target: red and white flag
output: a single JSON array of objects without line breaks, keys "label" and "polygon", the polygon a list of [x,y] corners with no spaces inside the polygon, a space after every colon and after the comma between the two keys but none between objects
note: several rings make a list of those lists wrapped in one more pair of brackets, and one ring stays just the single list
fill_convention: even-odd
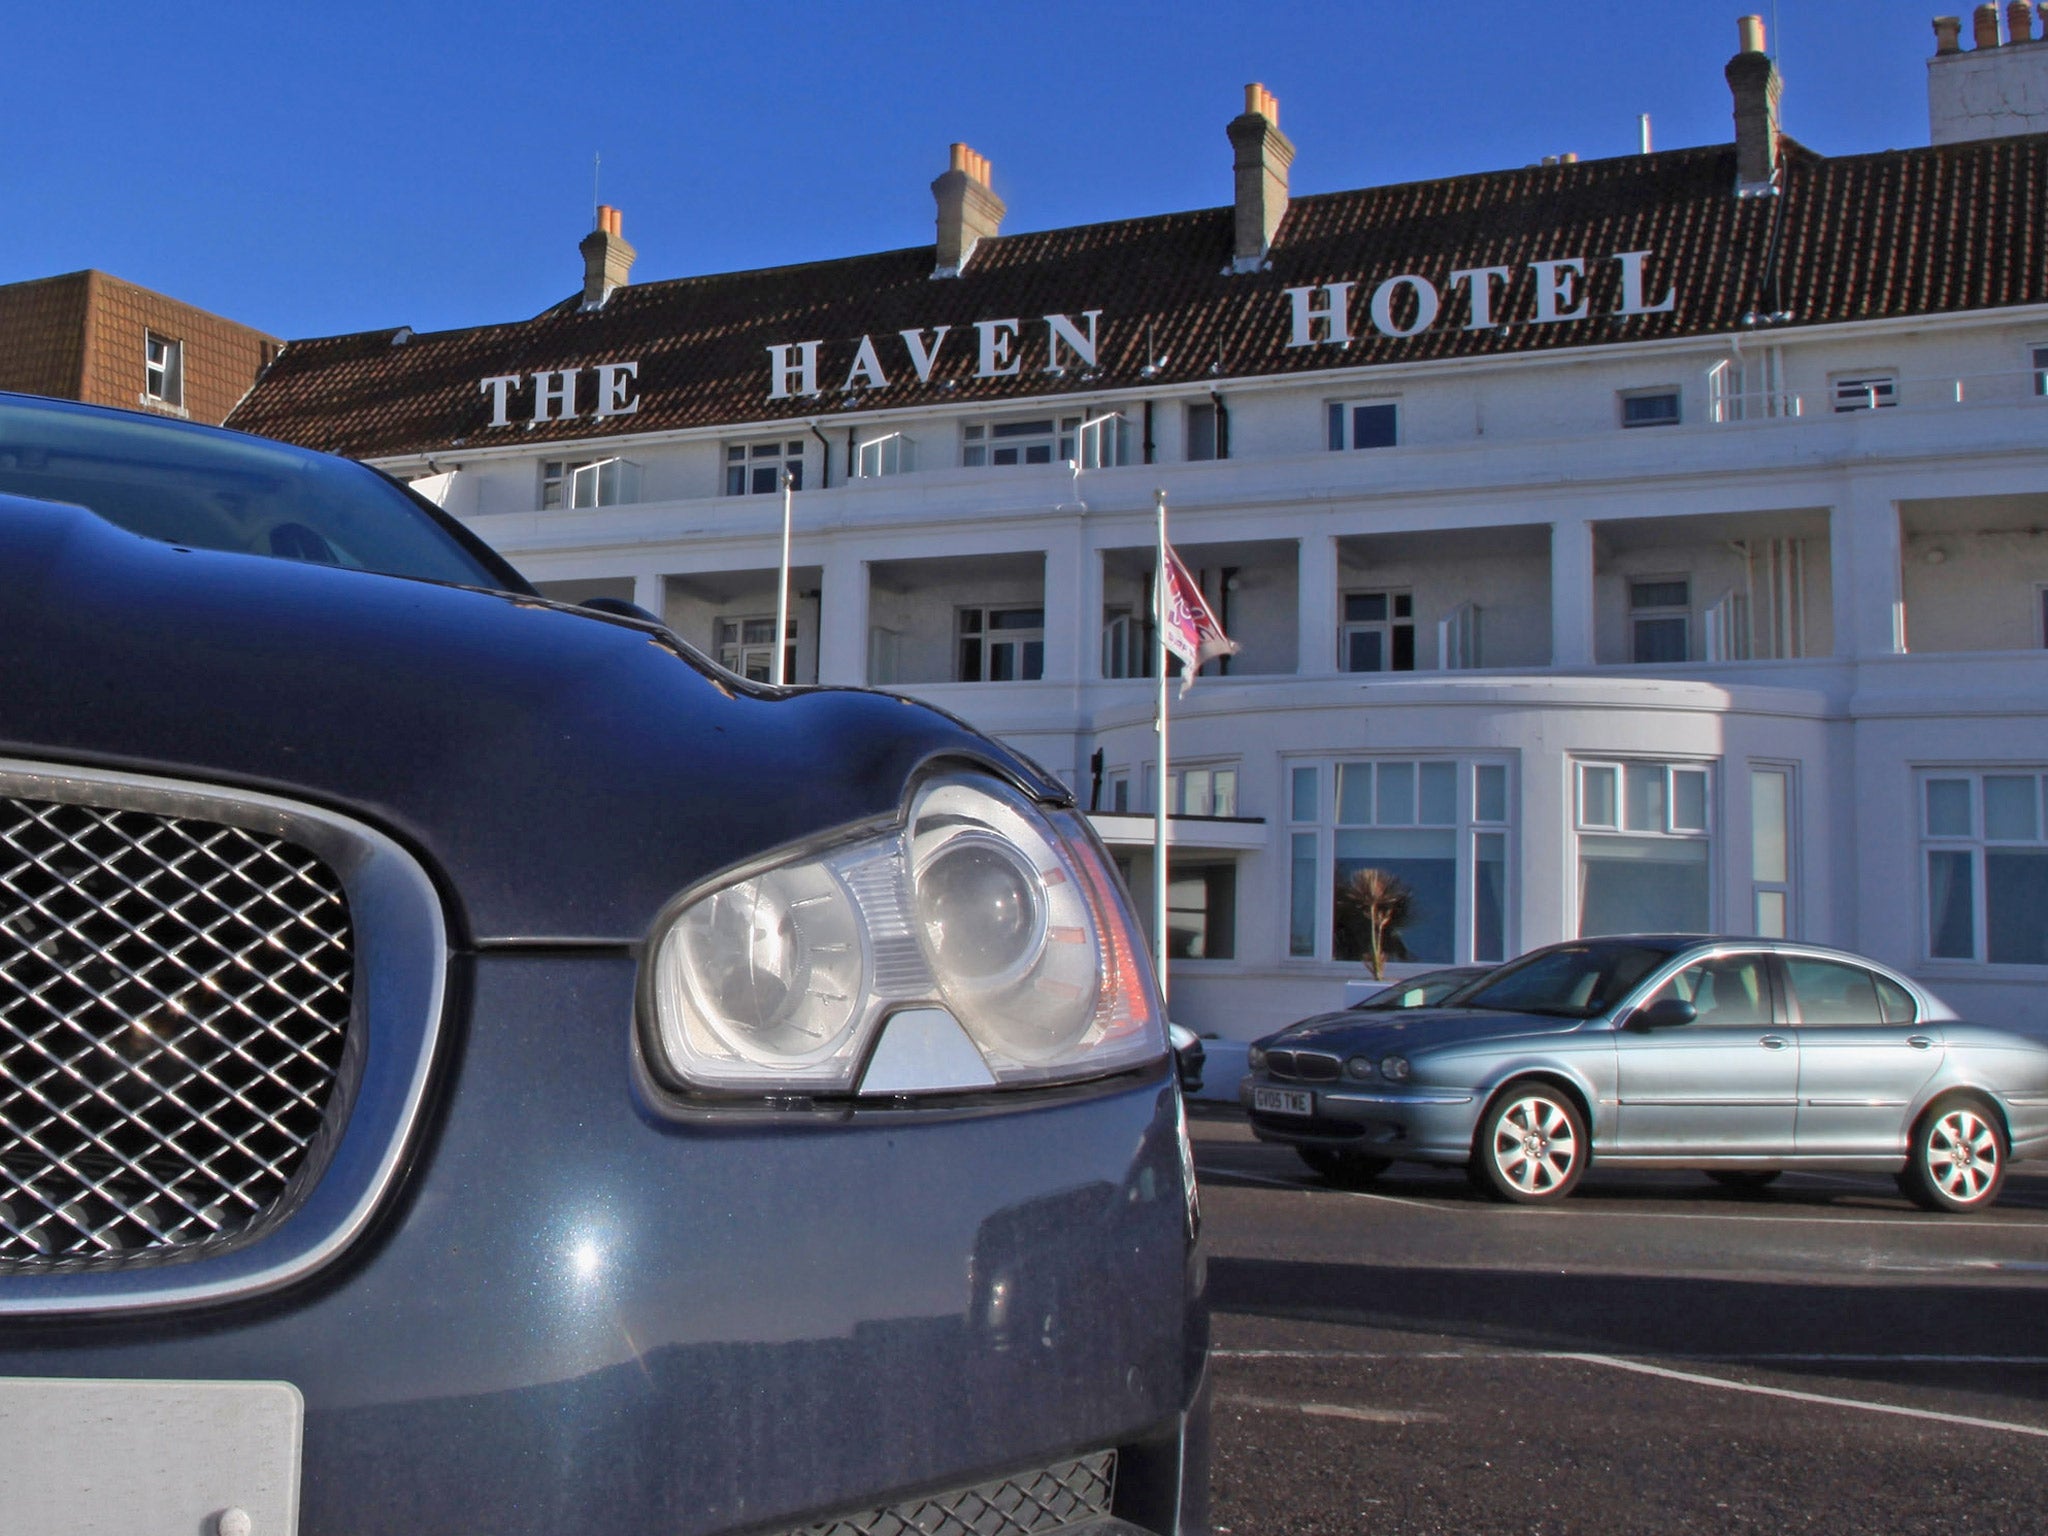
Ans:
[{"label": "red and white flag", "polygon": [[1166,567],[1165,620],[1161,635],[1166,648],[1183,662],[1183,677],[1179,692],[1183,697],[1194,682],[1196,671],[1206,662],[1217,657],[1235,654],[1241,649],[1224,632],[1193,576],[1169,544],[1165,550]]}]

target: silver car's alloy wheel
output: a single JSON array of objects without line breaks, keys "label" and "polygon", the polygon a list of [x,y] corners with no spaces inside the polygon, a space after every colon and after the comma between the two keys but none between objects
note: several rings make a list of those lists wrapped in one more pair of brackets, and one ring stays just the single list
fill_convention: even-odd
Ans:
[{"label": "silver car's alloy wheel", "polygon": [[1503,1177],[1523,1193],[1540,1196],[1557,1190],[1575,1168],[1578,1146],[1569,1118],[1555,1102],[1546,1097],[1532,1096],[1516,1100],[1497,1120],[1492,1140],[1494,1157]]},{"label": "silver car's alloy wheel", "polygon": [[1928,1178],[1939,1191],[1958,1204],[1974,1204],[1986,1198],[1996,1185],[2001,1160],[1997,1132],[1971,1107],[1956,1107],[1939,1116],[1928,1131],[1923,1157]]},{"label": "silver car's alloy wheel", "polygon": [[1481,1191],[1515,1203],[1539,1203],[1563,1199],[1575,1186],[1584,1168],[1587,1134],[1580,1114],[1562,1093],[1528,1084],[1510,1088],[1483,1116],[1469,1171]]}]

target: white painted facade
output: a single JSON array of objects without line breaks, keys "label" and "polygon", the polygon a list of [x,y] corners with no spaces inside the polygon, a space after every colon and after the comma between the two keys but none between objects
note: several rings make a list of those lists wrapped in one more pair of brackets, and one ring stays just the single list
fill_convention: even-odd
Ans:
[{"label": "white painted facade", "polygon": [[[773,619],[781,498],[723,492],[730,446],[800,444],[805,488],[795,493],[791,616],[797,681],[885,684],[956,712],[1041,760],[1102,811],[1152,809],[1152,682],[1104,674],[1117,613],[1145,611],[1155,489],[1167,492],[1173,540],[1244,647],[1224,677],[1211,666],[1173,713],[1172,768],[1235,771],[1235,820],[1175,822],[1176,906],[1204,903],[1218,957],[1174,961],[1171,1006],[1183,1023],[1243,1040],[1340,1000],[1359,963],[1333,957],[1332,885],[1361,860],[1412,859],[1433,904],[1431,964],[1491,958],[1569,936],[1653,891],[1718,930],[1773,928],[1870,953],[1930,983],[1962,1011],[1994,1021],[2048,1023],[2048,554],[2048,308],[1320,373],[1215,382],[1229,419],[1227,460],[1187,460],[1187,408],[1214,404],[1208,388],[1069,395],[977,409],[866,410],[744,427],[464,451],[444,503],[552,595],[631,597],[716,655],[726,621]],[[1123,412],[1140,461],[1149,409],[1152,463],[963,468],[968,426],[989,421]],[[1039,613],[1037,678],[959,682],[966,618]],[[1414,670],[1347,671],[1346,597],[1406,596]],[[543,461],[617,454],[638,467],[636,502],[538,512]],[[1399,414],[1393,447],[1328,448],[1329,403],[1392,400]],[[914,443],[914,470],[847,481],[849,425],[862,443],[901,431]],[[1657,831],[1589,829],[1585,794],[1664,796]],[[1149,909],[1149,826],[1105,816],[1143,909]],[[1623,399],[1640,390],[1678,392],[1677,423],[1624,428]],[[2035,775],[2031,843],[2014,817],[2025,775]],[[1782,870],[1768,807],[1786,800]]]}]

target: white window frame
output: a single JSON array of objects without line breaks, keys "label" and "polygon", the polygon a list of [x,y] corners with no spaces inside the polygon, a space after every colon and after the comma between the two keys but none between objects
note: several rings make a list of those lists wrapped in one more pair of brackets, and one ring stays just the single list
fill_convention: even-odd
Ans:
[{"label": "white window frame", "polygon": [[153,331],[145,330],[145,371],[142,398],[149,403],[177,408],[184,407],[183,389],[182,340],[165,337]]},{"label": "white window frame", "polygon": [[[1617,418],[1619,426],[1624,429],[1638,429],[1681,425],[1683,421],[1683,390],[1678,384],[1666,385],[1622,390],[1617,393]],[[1629,402],[1670,399],[1671,411],[1669,415],[1636,420],[1629,420]]]},{"label": "white window frame", "polygon": [[[1749,765],[1751,804],[1751,930],[1760,937],[1794,939],[1800,936],[1799,877],[1800,776],[1796,762],[1752,760]],[[1759,777],[1781,778],[1784,798],[1784,867],[1782,879],[1766,878],[1759,865],[1755,808]],[[1781,933],[1768,933],[1763,918],[1763,907],[1773,898],[1781,905]]]},{"label": "white window frame", "polygon": [[863,479],[884,477],[914,472],[916,468],[916,441],[904,432],[896,431],[857,445],[855,475]]},{"label": "white window frame", "polygon": [[[1240,816],[1241,759],[1210,760],[1171,766],[1168,775],[1168,812],[1170,816],[1215,816],[1233,818]],[[1204,809],[1189,810],[1191,792]],[[1155,762],[1147,777],[1156,780]],[[1215,809],[1219,803],[1228,803],[1229,810]]]},{"label": "white window frame", "polygon": [[1829,390],[1832,409],[1835,413],[1844,414],[1867,410],[1893,408],[1899,404],[1899,375],[1896,369],[1871,369],[1829,374]]},{"label": "white window frame", "polygon": [[[1385,823],[1390,828],[1451,831],[1455,861],[1451,958],[1399,962],[1417,968],[1505,961],[1520,951],[1517,894],[1519,871],[1516,765],[1513,755],[1451,751],[1379,755],[1367,754],[1282,758],[1280,765],[1285,828],[1282,961],[1291,965],[1342,965],[1347,972],[1359,962],[1334,959],[1334,909],[1337,836],[1340,830],[1366,829],[1380,822],[1340,822],[1339,769],[1348,766],[1410,765],[1416,771],[1418,819],[1420,814],[1420,769],[1423,764],[1452,764],[1455,813],[1452,822]],[[1478,885],[1481,839],[1498,839],[1502,882],[1497,955],[1478,959]],[[1294,953],[1296,883],[1294,869],[1296,855],[1311,850],[1314,861],[1313,895],[1314,952]],[[1480,771],[1499,773],[1501,817],[1481,817]],[[1297,773],[1312,773],[1312,816],[1304,818],[1296,786]]]},{"label": "white window frame", "polygon": [[539,478],[538,509],[545,511],[595,508],[605,506],[631,504],[639,500],[641,472],[638,463],[615,456],[589,460],[544,459],[538,464]]},{"label": "white window frame", "polygon": [[[1184,432],[1184,459],[1189,462],[1210,462],[1222,458],[1222,414],[1215,401],[1191,401],[1185,403],[1183,420]],[[1206,415],[1207,425],[1208,453],[1195,452],[1197,437],[1195,423],[1198,415]]]},{"label": "white window frame", "polygon": [[[1339,595],[1338,669],[1350,675],[1368,675],[1416,670],[1416,626],[1413,589],[1404,587],[1345,588]],[[1354,673],[1351,664],[1353,636],[1375,633],[1382,636],[1381,654],[1385,665],[1377,669],[1360,669]],[[1352,620],[1345,617],[1351,598],[1382,597],[1385,601],[1387,617],[1379,620]],[[1405,669],[1394,666],[1396,630],[1407,630],[1411,663]],[[1404,602],[1408,610],[1404,615],[1399,611]]]},{"label": "white window frame", "polygon": [[[2048,971],[2048,963],[1990,959],[1989,888],[1988,854],[1999,850],[2039,851],[2048,856],[2048,763],[1919,766],[1914,772],[1914,811],[1917,831],[1920,953],[1928,965],[2039,981]],[[1935,954],[1932,918],[1933,856],[1938,853],[1968,854],[1971,866],[1970,908],[1971,954]],[[2034,782],[2034,838],[1991,838],[1987,824],[1986,779],[2032,778]],[[1970,783],[1970,811],[1968,832],[1936,834],[1932,831],[1928,785],[1935,781],[1958,781]]]},{"label": "white window frame", "polygon": [[2048,398],[2048,344],[2034,344],[2029,347],[2030,370],[2033,375],[2033,394],[2038,398]]},{"label": "white window frame", "polygon": [[[1720,901],[1717,881],[1720,855],[1715,801],[1717,764],[1714,760],[1671,757],[1647,758],[1625,756],[1571,756],[1571,771],[1567,778],[1568,824],[1572,831],[1569,887],[1572,893],[1569,932],[1580,935],[1584,919],[1582,894],[1584,850],[1587,839],[1648,839],[1704,845],[1708,932],[1719,928]],[[1661,772],[1663,809],[1660,825],[1631,825],[1629,801],[1629,770]],[[1613,819],[1602,823],[1589,815],[1588,774],[1611,774]],[[1699,826],[1684,825],[1679,821],[1677,775],[1698,775],[1701,813]]]},{"label": "white window frame", "polygon": [[[1401,445],[1401,401],[1399,396],[1373,396],[1325,401],[1324,405],[1326,444],[1331,451],[1362,451],[1357,439],[1358,412],[1370,410],[1375,413],[1375,420],[1386,420],[1392,423],[1391,441],[1364,443],[1363,450],[1382,449]],[[1378,414],[1382,409],[1389,414],[1383,417]]]},{"label": "white window frame", "polygon": [[[1682,662],[1694,660],[1692,609],[1694,586],[1691,572],[1670,572],[1666,573],[1630,574],[1625,577],[1628,612],[1629,662],[1641,665],[1677,664],[1673,662],[1647,662],[1638,659],[1638,626],[1645,623],[1666,624],[1676,621],[1683,623],[1684,654],[1676,660]],[[1686,592],[1684,604],[1636,605],[1637,588],[1682,583]]]},{"label": "white window frame", "polygon": [[[968,604],[956,608],[954,680],[964,682],[996,682],[1009,683],[1042,680],[1045,642],[1044,605],[1023,603]],[[996,614],[1038,612],[1041,621],[1035,628],[1026,626],[997,628],[991,621]],[[992,678],[994,650],[999,646],[1015,650],[1015,664],[1011,678]],[[979,642],[978,677],[965,677],[964,643],[971,639]],[[1025,669],[1028,644],[1039,645],[1039,671],[1036,677],[1028,676]],[[969,628],[969,615],[974,616],[974,628]]]},{"label": "white window frame", "polygon": [[962,424],[961,467],[1008,469],[1074,463],[1081,469],[1115,468],[1131,462],[1131,420],[1120,412],[1098,421],[1092,415],[1057,413],[989,418]]},{"label": "white window frame", "polygon": [[[775,682],[773,633],[775,614],[722,614],[713,621],[713,652],[720,665],[742,677],[750,676],[747,668],[749,660],[760,659],[766,662],[765,676],[755,681]],[[796,681],[798,619],[792,615],[786,621],[784,645],[786,680]],[[749,642],[746,631],[750,625],[764,626],[770,638]],[[727,638],[727,630],[732,630],[732,639]]]},{"label": "white window frame", "polygon": [[782,489],[782,475],[785,471],[792,477],[792,490],[802,490],[805,449],[801,439],[779,438],[727,442],[724,446],[721,489],[723,495],[779,494]]}]

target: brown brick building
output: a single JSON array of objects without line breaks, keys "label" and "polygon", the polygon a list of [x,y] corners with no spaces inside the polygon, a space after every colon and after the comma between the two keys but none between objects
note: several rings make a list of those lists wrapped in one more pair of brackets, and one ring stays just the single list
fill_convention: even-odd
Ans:
[{"label": "brown brick building", "polygon": [[0,389],[174,415],[211,424],[222,422],[280,348],[276,338],[94,269],[0,286]]}]

